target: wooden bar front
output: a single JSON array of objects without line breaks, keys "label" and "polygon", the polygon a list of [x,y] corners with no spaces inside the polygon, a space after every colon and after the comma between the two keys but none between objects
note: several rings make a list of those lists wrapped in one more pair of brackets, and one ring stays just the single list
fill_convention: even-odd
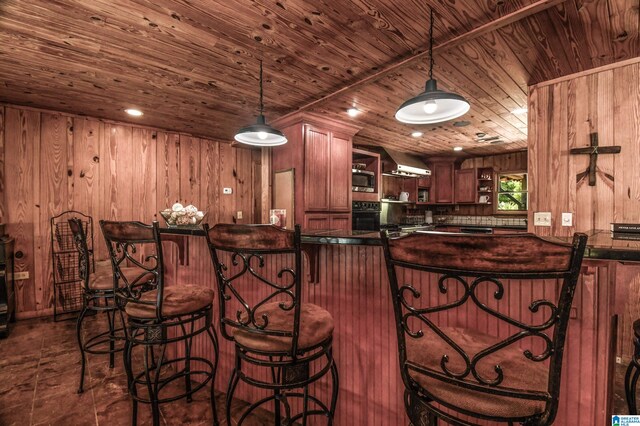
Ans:
[{"label": "wooden bar front", "polygon": [[[304,301],[314,303],[328,309],[335,319],[334,352],[340,376],[340,387],[336,418],[336,425],[381,425],[408,424],[402,400],[404,389],[399,372],[393,311],[381,246],[323,244],[318,246],[318,283],[304,283]],[[604,424],[609,416],[609,378],[611,329],[610,323],[615,295],[615,262],[585,260],[572,311],[564,360],[560,406],[556,424]],[[166,246],[178,267],[169,274],[179,283],[195,283],[215,288],[215,278],[205,239],[191,235],[189,244],[188,263],[179,265],[177,247]],[[553,297],[558,288],[555,280],[538,287],[521,280],[510,285],[520,286],[520,297],[510,296],[507,309],[527,310],[531,297]],[[444,314],[439,320],[447,324],[478,329],[484,332],[501,335],[508,331],[498,329],[494,322],[469,312],[461,315]],[[220,359],[216,388],[224,392],[233,367],[234,351],[232,342],[221,340]],[[414,273],[405,279],[430,289],[431,297],[439,297],[435,284],[426,273]],[[235,397],[254,402],[262,396],[262,391],[241,383]],[[312,391],[324,401],[328,401],[330,382],[327,376],[313,386]],[[212,356],[213,350],[204,338],[195,343],[196,352]],[[306,274],[309,265],[305,260]]]}]

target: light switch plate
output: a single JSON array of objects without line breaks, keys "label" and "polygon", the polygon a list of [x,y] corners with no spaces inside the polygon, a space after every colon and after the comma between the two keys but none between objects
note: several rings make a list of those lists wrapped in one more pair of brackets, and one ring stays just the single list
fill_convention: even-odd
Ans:
[{"label": "light switch plate", "polygon": [[551,225],[551,212],[535,212],[534,215],[534,226],[541,226],[550,227]]},{"label": "light switch plate", "polygon": [[223,194],[224,194],[228,195],[233,193],[232,188],[226,187],[224,188],[223,189]]},{"label": "light switch plate", "polygon": [[243,219],[243,212],[241,211],[237,211],[237,219]]},{"label": "light switch plate", "polygon": [[568,212],[563,212],[562,215],[562,226],[569,227],[573,226],[572,225],[572,213]]}]

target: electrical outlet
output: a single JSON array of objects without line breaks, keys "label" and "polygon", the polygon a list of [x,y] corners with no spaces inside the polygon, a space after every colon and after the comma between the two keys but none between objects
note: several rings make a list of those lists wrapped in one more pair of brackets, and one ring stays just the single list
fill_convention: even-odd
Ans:
[{"label": "electrical outlet", "polygon": [[27,271],[23,271],[25,272],[17,272],[14,274],[14,278],[16,281],[20,280],[24,280],[29,279],[29,272]]},{"label": "electrical outlet", "polygon": [[232,188],[225,187],[224,189],[223,187],[223,194],[228,195],[233,193]]},{"label": "electrical outlet", "polygon": [[541,226],[550,227],[551,225],[551,212],[535,212],[534,215],[534,226]]},{"label": "electrical outlet", "polygon": [[563,212],[562,215],[562,226],[567,227],[571,227],[572,225],[572,213],[568,212]]},{"label": "electrical outlet", "polygon": [[243,219],[243,212],[241,211],[237,211],[237,219]]},{"label": "electrical outlet", "polygon": [[618,356],[615,359],[617,364],[622,364],[622,358]]}]

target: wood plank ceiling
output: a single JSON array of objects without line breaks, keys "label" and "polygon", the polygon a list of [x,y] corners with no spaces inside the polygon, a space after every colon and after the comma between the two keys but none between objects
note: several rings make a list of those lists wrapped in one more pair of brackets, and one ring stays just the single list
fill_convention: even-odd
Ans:
[{"label": "wood plank ceiling", "polygon": [[[39,107],[122,121],[133,121],[122,110],[135,106],[146,113],[134,122],[220,140],[231,140],[237,128],[253,123],[257,111],[258,59],[264,59],[266,116],[270,121],[353,84],[357,85],[306,109],[356,123],[363,127],[355,139],[356,144],[385,146],[425,154],[450,153],[453,146],[464,146],[466,154],[490,154],[526,148],[527,115],[510,113],[515,108],[526,107],[528,85],[606,64],[639,56],[639,0],[482,0],[402,0],[312,0],[146,0],[0,0],[0,98],[2,102]],[[393,114],[400,103],[424,90],[428,63],[424,55],[386,73],[381,71],[424,51],[428,33],[428,8],[434,7],[436,46],[535,4],[554,6],[437,52],[434,74],[441,88],[461,93],[471,102],[471,111],[460,119],[470,123],[465,127],[455,127],[452,122],[428,126],[409,126],[396,121]],[[504,143],[492,144],[476,142],[476,133],[499,137]],[[352,119],[344,113],[353,104],[364,113]],[[356,83],[376,73],[382,74],[365,85]],[[420,139],[409,136],[416,129],[425,133]]]}]

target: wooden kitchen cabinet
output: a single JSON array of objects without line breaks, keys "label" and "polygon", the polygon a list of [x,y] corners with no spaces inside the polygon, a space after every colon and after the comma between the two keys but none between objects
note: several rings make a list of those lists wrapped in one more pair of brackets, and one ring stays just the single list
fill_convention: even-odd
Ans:
[{"label": "wooden kitchen cabinet", "polygon": [[329,131],[310,126],[305,129],[304,157],[305,155],[304,180],[304,198],[306,211],[328,211],[330,204],[329,196],[330,188],[330,148],[331,136]]},{"label": "wooden kitchen cabinet", "polygon": [[324,230],[328,229],[343,230],[351,230],[351,214],[335,214],[313,213],[305,215],[303,228],[307,230]]},{"label": "wooden kitchen cabinet", "polygon": [[352,176],[352,140],[348,137],[343,137],[339,134],[334,132],[331,136],[329,166],[330,171],[329,180],[329,211],[338,211],[351,212],[351,204],[352,186],[351,182]]},{"label": "wooden kitchen cabinet", "polygon": [[476,168],[470,168],[466,169],[455,170],[455,183],[454,187],[455,199],[455,203],[477,203],[477,191]]},{"label": "wooden kitchen cabinet", "polygon": [[[294,221],[307,229],[349,229],[352,195],[351,187],[352,137],[361,129],[352,125],[311,113],[302,112],[273,122],[272,125],[282,131],[288,140],[287,144],[272,148],[271,157],[272,173],[293,169],[294,181],[294,189],[292,194],[294,209]],[[278,206],[271,206],[275,208],[285,208]]]},{"label": "wooden kitchen cabinet", "polygon": [[434,162],[432,168],[432,181],[433,203],[438,204],[454,204],[454,184],[455,186],[454,171],[455,163],[451,161]]}]

